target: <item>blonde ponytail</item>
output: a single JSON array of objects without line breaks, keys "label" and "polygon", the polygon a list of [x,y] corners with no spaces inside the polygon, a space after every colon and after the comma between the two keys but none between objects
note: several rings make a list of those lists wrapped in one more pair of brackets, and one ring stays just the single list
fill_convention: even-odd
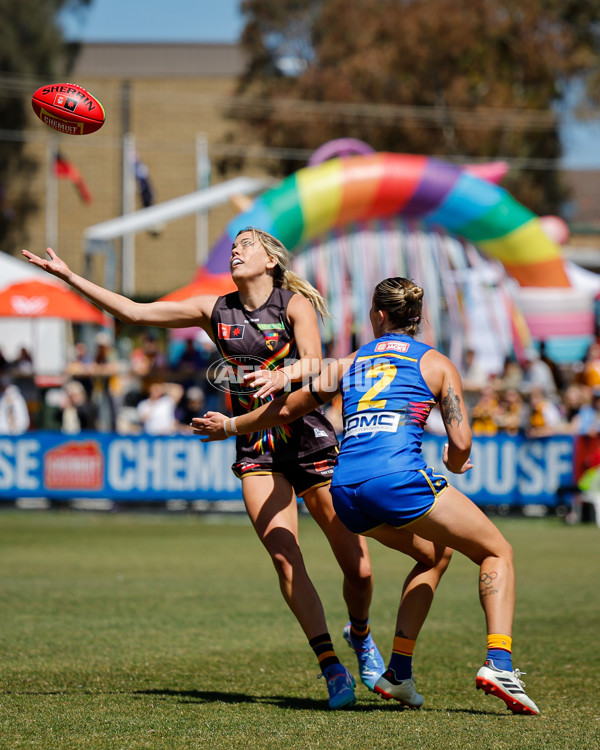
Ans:
[{"label": "blonde ponytail", "polygon": [[314,287],[307,281],[291,270],[287,269],[283,271],[283,276],[281,286],[285,289],[300,294],[308,299],[319,314],[323,317],[329,317],[329,312],[325,300],[315,287]]}]

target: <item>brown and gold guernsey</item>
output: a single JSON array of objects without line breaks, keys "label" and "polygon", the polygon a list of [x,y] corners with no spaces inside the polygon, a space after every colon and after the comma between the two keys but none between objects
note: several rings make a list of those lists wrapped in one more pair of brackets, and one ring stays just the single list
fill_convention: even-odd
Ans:
[{"label": "brown and gold guernsey", "polygon": [[[298,354],[292,328],[287,313],[287,307],[294,292],[276,287],[265,304],[257,310],[250,311],[243,308],[237,291],[218,298],[211,314],[211,324],[215,343],[231,371],[247,372],[258,368],[277,369],[298,359]],[[268,464],[274,459],[278,461],[293,460],[337,444],[337,439],[330,423],[319,409],[289,424],[248,435],[238,436],[236,442],[238,461],[242,458],[253,458],[257,463]],[[252,390],[244,389],[236,378],[235,387],[230,387],[233,415],[243,414],[261,405],[266,400],[254,398]],[[302,386],[298,384],[293,384],[294,389]]]}]

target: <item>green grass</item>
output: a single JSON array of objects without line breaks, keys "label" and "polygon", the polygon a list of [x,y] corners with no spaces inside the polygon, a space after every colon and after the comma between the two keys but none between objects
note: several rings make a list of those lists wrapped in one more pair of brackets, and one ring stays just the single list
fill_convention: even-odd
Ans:
[{"label": "green grass", "polygon": [[[528,691],[543,711],[540,717],[513,716],[500,701],[474,690],[474,676],[485,654],[484,620],[477,599],[475,566],[456,555],[442,584],[414,655],[418,683],[427,703],[421,711],[404,711],[358,686],[358,705],[346,712],[327,711],[325,686],[301,631],[282,601],[271,564],[245,518],[173,515],[3,511],[0,515],[0,748],[95,749],[281,748],[287,750],[321,748],[431,750],[590,750],[600,747],[600,530],[590,524],[571,528],[554,519],[499,519],[498,524],[515,548],[518,594],[514,639],[515,664],[527,673]],[[340,654],[352,669],[355,661],[339,635],[346,620],[339,571],[323,537],[310,518],[301,518],[301,537],[307,565],[321,595]],[[410,563],[398,554],[371,543],[376,582],[372,613],[373,630],[386,659],[389,653],[400,588]]]}]

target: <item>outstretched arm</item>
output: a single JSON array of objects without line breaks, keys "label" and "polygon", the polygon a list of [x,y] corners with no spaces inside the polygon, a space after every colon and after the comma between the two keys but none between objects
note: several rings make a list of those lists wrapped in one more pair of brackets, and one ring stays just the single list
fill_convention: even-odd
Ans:
[{"label": "outstretched arm", "polygon": [[282,396],[247,413],[230,419],[218,412],[207,412],[204,417],[192,419],[193,434],[207,436],[203,442],[225,439],[233,434],[246,434],[290,422],[314,410],[317,406],[331,401],[339,391],[339,382],[345,370],[351,364],[351,360],[336,360],[329,365],[316,379],[301,389]]},{"label": "outstretched arm", "polygon": [[120,320],[127,323],[168,327],[184,327],[192,325],[198,325],[211,335],[210,324],[210,316],[216,300],[216,296],[208,295],[197,296],[180,302],[167,302],[137,303],[124,296],[104,288],[74,273],[52,248],[47,248],[48,260],[26,250],[21,251],[30,262],[71,285],[75,289],[85,295],[94,303]]}]

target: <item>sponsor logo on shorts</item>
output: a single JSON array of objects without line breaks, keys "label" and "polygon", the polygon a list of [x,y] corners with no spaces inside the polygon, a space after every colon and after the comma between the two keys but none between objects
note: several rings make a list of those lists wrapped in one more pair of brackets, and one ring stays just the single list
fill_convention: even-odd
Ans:
[{"label": "sponsor logo on shorts", "polygon": [[387,341],[389,342],[380,342],[376,344],[375,348],[375,352],[392,351],[403,353],[405,353],[410,349],[410,344],[407,342]]},{"label": "sponsor logo on shorts", "polygon": [[257,463],[252,463],[248,464],[245,464],[239,467],[239,469],[240,473],[244,473],[250,471],[261,468],[261,465]]},{"label": "sponsor logo on shorts", "polygon": [[314,469],[318,472],[324,475],[328,475],[333,474],[333,467],[328,459],[314,462]]},{"label": "sponsor logo on shorts", "polygon": [[400,414],[394,412],[380,411],[375,412],[369,411],[370,412],[359,413],[351,416],[346,419],[344,427],[344,437],[355,437],[366,434],[372,435],[381,432],[396,432],[401,420]]}]

